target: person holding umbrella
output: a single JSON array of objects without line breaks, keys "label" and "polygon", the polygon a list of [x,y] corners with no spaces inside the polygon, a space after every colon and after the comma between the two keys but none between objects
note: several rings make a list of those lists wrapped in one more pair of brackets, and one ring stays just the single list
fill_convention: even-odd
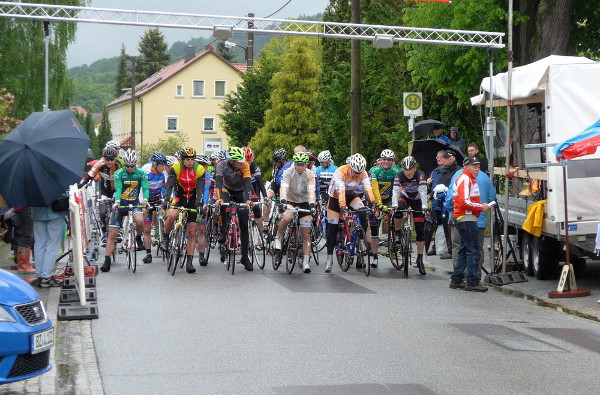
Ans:
[{"label": "person holding umbrella", "polygon": [[[136,166],[138,160],[138,156],[135,150],[129,150],[124,153],[123,160],[126,166],[118,170],[114,174],[114,182],[115,188],[113,209],[114,214],[111,218],[105,252],[105,261],[100,269],[103,273],[110,271],[111,265],[111,256],[115,246],[115,241],[124,216],[127,216],[129,210],[117,208],[120,206],[130,205],[146,205],[149,195],[148,176],[144,171]],[[142,250],[145,248],[147,253],[151,253],[150,246],[145,247],[142,238],[144,218],[142,211],[138,208],[133,208],[133,219],[136,225],[136,240],[137,248]],[[143,197],[140,201],[140,189]]]},{"label": "person holding umbrella", "polygon": [[444,125],[442,124],[437,124],[433,126],[433,133],[434,137],[432,137],[432,139],[436,139],[441,141],[445,143],[449,143],[451,141],[448,137],[443,134],[443,129]]}]

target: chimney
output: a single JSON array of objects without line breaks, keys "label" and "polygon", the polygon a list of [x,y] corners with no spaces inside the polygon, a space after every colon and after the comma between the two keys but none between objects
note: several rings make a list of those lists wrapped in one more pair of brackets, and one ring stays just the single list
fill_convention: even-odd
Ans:
[{"label": "chimney", "polygon": [[191,46],[187,46],[185,49],[185,62],[187,62],[193,58],[194,58],[196,50],[195,47]]}]

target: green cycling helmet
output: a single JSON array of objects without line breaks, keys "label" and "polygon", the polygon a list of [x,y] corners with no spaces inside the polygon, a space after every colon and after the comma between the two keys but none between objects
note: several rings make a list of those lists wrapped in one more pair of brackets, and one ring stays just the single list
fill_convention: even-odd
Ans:
[{"label": "green cycling helmet", "polygon": [[235,161],[240,162],[244,162],[245,160],[245,154],[243,150],[241,148],[237,147],[229,147],[228,152],[229,159]]},{"label": "green cycling helmet", "polygon": [[310,159],[308,154],[304,152],[297,152],[299,153],[295,153],[292,159],[292,161],[296,162],[307,163],[309,162],[309,158]]}]

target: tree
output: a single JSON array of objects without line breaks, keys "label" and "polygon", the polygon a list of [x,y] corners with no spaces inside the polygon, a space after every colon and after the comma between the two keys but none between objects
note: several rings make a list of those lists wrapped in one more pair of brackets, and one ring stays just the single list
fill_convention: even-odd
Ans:
[{"label": "tree", "polygon": [[282,59],[282,70],[274,74],[272,79],[271,106],[266,112],[264,126],[258,130],[255,136],[251,139],[249,144],[258,155],[256,159],[261,167],[266,168],[271,164],[271,155],[274,150],[282,147],[291,152],[294,146],[300,144],[315,150],[322,147],[317,133],[319,128],[319,111],[316,104],[319,92],[318,82],[321,70],[320,63],[320,50],[317,39],[312,37],[286,36],[284,42],[287,50]]},{"label": "tree", "polygon": [[9,115],[12,111],[14,106],[14,96],[3,87],[0,91],[0,139],[2,138],[16,127],[20,122],[18,119],[14,118]]},{"label": "tree", "polygon": [[115,81],[115,98],[121,96],[124,92],[123,90],[131,87],[131,79],[128,71],[127,62],[128,57],[125,51],[125,47],[126,46],[122,45],[120,53],[117,73]]},{"label": "tree", "polygon": [[98,148],[98,153],[97,151],[98,156],[102,154],[102,150],[103,150],[107,142],[113,139],[112,136],[111,127],[108,116],[108,111],[105,105],[102,112],[102,119],[99,128],[98,134],[96,138],[96,145]]},{"label": "tree", "polygon": [[[3,55],[0,59],[0,87],[4,87],[15,96],[15,105],[11,114],[15,118],[23,119],[33,112],[42,110],[44,102],[44,22],[37,20],[31,20],[7,18],[0,18],[0,47]],[[54,109],[62,109],[68,105],[72,87],[66,73],[66,53],[68,45],[75,39],[76,23],[52,22],[50,26],[49,65],[49,108]],[[57,3],[73,6],[85,6],[85,0],[61,0]],[[46,3],[56,4],[58,1],[40,1]]]},{"label": "tree", "polygon": [[141,57],[140,61],[140,66],[137,70],[137,76],[136,81],[141,82],[155,73],[167,65],[170,59],[170,56],[167,51],[168,47],[163,34],[160,32],[159,28],[148,28],[139,41],[138,47]]},{"label": "tree", "polygon": [[156,152],[160,152],[167,156],[168,155],[173,155],[187,145],[188,139],[188,135],[184,133],[179,133],[168,136],[168,137],[159,139],[158,142],[151,144],[145,144],[140,151],[140,163],[145,163],[151,157],[152,153]]},{"label": "tree", "polygon": [[274,38],[264,49],[256,66],[248,70],[243,76],[243,80],[237,89],[228,94],[222,106],[223,112],[221,116],[223,129],[228,136],[230,145],[241,146],[247,145],[258,129],[264,125],[265,112],[270,106],[271,87],[270,83],[273,76],[276,72],[281,70],[281,56],[285,50],[281,38]]},{"label": "tree", "polygon": [[91,111],[87,111],[85,115],[75,111],[75,116],[86,132],[90,139],[89,147],[92,151],[95,156],[99,156],[100,153],[98,151],[95,131],[94,128],[94,124]]},{"label": "tree", "polygon": [[224,40],[220,40],[217,44],[216,48],[216,52],[221,56],[228,61],[232,63],[236,61],[237,55],[232,49],[226,46]]}]

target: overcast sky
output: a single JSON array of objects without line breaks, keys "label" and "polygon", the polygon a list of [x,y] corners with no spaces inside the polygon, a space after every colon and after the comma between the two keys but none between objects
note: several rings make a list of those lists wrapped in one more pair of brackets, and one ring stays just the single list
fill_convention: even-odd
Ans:
[{"label": "overcast sky", "polygon": [[[89,7],[149,11],[174,12],[229,16],[243,16],[253,12],[256,17],[266,17],[273,13],[286,4],[289,0],[172,0],[168,1],[160,0],[92,0]],[[68,67],[90,64],[99,59],[119,56],[122,43],[129,54],[137,54],[137,45],[140,37],[144,32],[146,28],[127,26],[86,23],[78,23],[77,27],[76,40],[68,49],[67,57]],[[270,17],[275,19],[297,18],[301,15],[313,15],[323,12],[329,0],[292,0],[281,10]],[[212,33],[205,30],[167,29],[161,29],[169,47],[176,41],[185,41],[194,37],[209,37]]]}]

